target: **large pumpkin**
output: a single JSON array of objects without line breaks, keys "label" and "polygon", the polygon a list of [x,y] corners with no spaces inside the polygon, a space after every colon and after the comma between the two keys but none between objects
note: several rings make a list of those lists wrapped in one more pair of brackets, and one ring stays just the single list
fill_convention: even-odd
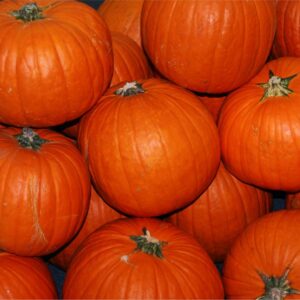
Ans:
[{"label": "large pumpkin", "polygon": [[135,82],[123,84],[110,88],[96,106],[81,119],[78,138],[79,146],[88,162],[92,178],[96,189],[108,204],[126,214],[137,216],[156,216],[168,213],[187,205],[196,199],[202,191],[206,189],[215,175],[220,161],[219,142],[217,128],[211,115],[195,95],[177,86],[158,79],[149,79]]},{"label": "large pumpkin", "polygon": [[149,65],[146,57],[142,49],[134,40],[122,33],[116,32],[112,32],[112,40],[114,63],[114,70],[112,79],[110,85],[112,86],[124,81],[131,81],[141,79],[145,79],[151,77],[152,73],[151,69]]},{"label": "large pumpkin", "polygon": [[223,269],[223,279],[226,299],[299,299],[300,287],[300,245],[298,240],[300,223],[300,210],[280,210],[266,215],[249,225],[236,241],[229,253],[226,259]]},{"label": "large pumpkin", "polygon": [[123,33],[127,35],[131,38],[140,46],[142,45],[141,41],[141,37],[140,22],[142,8],[144,0],[132,0],[128,1],[112,0],[104,0],[101,4],[98,9],[98,13],[102,16],[111,31],[119,32]]},{"label": "large pumpkin", "polygon": [[224,93],[236,89],[254,76],[262,67],[266,61],[270,51],[274,37],[276,24],[275,9],[275,1],[266,0],[232,1],[209,0],[193,1],[174,0],[170,1],[144,0],[141,18],[141,26],[143,46],[152,62],[162,75],[174,82],[182,86],[195,91],[211,93]]},{"label": "large pumpkin", "polygon": [[79,117],[93,106],[109,85],[113,70],[113,61],[111,45],[111,37],[107,26],[94,9],[78,1],[50,0],[38,0],[33,2],[26,0],[5,0],[0,2],[0,39],[2,43],[0,50],[0,122],[18,126],[46,127],[60,124]]},{"label": "large pumpkin", "polygon": [[110,222],[90,235],[84,242],[74,257],[67,272],[63,289],[63,299],[224,299],[223,289],[219,273],[207,254],[193,238],[169,223],[153,219],[127,219]]},{"label": "large pumpkin", "polygon": [[271,194],[259,189],[241,182],[233,176],[225,169],[225,168],[221,163],[216,176],[206,191],[194,202],[186,208],[176,213],[169,216],[168,220],[175,225],[194,236],[209,254],[214,261],[219,262],[224,260],[229,249],[240,233],[252,222],[259,217],[269,212],[271,204]]},{"label": "large pumpkin", "polygon": [[55,285],[47,266],[41,259],[30,257],[23,257],[4,252],[0,252],[0,299],[58,299]]},{"label": "large pumpkin", "polygon": [[92,186],[91,191],[90,203],[88,213],[84,222],[77,235],[68,243],[61,249],[50,258],[50,262],[58,266],[63,270],[67,270],[71,260],[76,250],[79,246],[85,239],[90,234],[104,224],[116,219],[123,217],[125,217],[116,211],[106,204],[103,200],[96,192]]},{"label": "large pumpkin", "polygon": [[82,156],[74,144],[65,137],[59,134],[46,129],[39,129],[35,131],[24,129],[7,128],[0,130],[0,186],[0,248],[13,253],[26,256],[39,256],[48,254],[55,251],[71,239],[79,229],[87,213],[90,193],[90,183],[88,171]]},{"label": "large pumpkin", "polygon": [[271,61],[247,84],[230,94],[222,108],[219,120],[219,128],[223,160],[227,168],[238,178],[247,183],[274,190],[296,191],[300,190],[300,179],[299,175],[300,159],[300,121],[299,117],[300,109],[300,58],[286,57]]},{"label": "large pumpkin", "polygon": [[285,56],[293,56],[300,57],[300,1],[281,0],[277,0],[277,28],[275,37],[274,41],[273,52],[276,57]]}]

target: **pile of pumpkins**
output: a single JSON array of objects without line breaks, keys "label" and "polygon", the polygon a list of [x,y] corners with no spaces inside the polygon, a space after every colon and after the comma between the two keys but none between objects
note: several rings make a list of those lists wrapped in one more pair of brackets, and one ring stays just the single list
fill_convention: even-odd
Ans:
[{"label": "pile of pumpkins", "polygon": [[[132,0],[128,1],[104,0],[97,11],[79,0],[2,0],[0,4],[0,234],[0,299],[57,299],[58,295],[53,279],[47,267],[47,261],[66,271],[62,295],[64,299],[280,299],[300,295],[300,244],[297,239],[300,226],[300,96],[300,1],[276,0],[227,1],[221,0],[182,1]],[[276,191],[284,193],[288,207],[279,211],[271,211]],[[217,269],[216,263],[223,263],[222,273]]]}]

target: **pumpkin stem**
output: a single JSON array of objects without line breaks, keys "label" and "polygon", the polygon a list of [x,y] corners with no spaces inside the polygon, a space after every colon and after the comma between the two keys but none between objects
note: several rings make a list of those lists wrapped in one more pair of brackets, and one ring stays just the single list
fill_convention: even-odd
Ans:
[{"label": "pumpkin stem", "polygon": [[134,95],[136,95],[140,93],[144,93],[145,91],[142,87],[142,85],[136,81],[132,81],[134,82],[126,82],[124,86],[115,91],[115,95],[120,95],[124,97]]},{"label": "pumpkin stem", "polygon": [[39,150],[41,147],[41,145],[48,142],[48,140],[44,139],[43,139],[34,131],[30,128],[24,128],[23,127],[22,132],[23,133],[15,135],[16,138],[19,144],[24,148],[26,148],[34,150]]},{"label": "pumpkin stem", "polygon": [[24,22],[30,22],[36,20],[43,19],[44,17],[42,13],[45,8],[43,8],[39,7],[36,3],[32,2],[34,3],[28,3],[22,7],[18,10],[15,10],[11,12],[11,15],[23,21]]},{"label": "pumpkin stem", "polygon": [[294,294],[300,295],[300,291],[297,290],[292,288],[288,279],[287,278],[291,268],[287,268],[283,275],[278,277],[274,276],[267,276],[267,275],[263,273],[258,271],[258,273],[265,285],[265,294],[255,299],[258,300],[283,300],[286,296]]},{"label": "pumpkin stem", "polygon": [[142,232],[143,230],[143,235],[137,236],[130,236],[130,240],[131,239],[136,242],[137,246],[134,251],[141,251],[147,254],[155,256],[159,258],[163,258],[162,248],[168,243],[164,241],[159,241],[159,240],[151,236],[149,230],[143,227]]},{"label": "pumpkin stem", "polygon": [[289,85],[291,80],[297,76],[299,74],[295,74],[291,76],[284,78],[274,75],[274,74],[271,69],[269,72],[269,81],[266,83],[259,83],[258,85],[264,89],[264,94],[260,101],[264,100],[265,98],[272,97],[287,96],[292,93],[293,93],[293,90],[289,89]]}]

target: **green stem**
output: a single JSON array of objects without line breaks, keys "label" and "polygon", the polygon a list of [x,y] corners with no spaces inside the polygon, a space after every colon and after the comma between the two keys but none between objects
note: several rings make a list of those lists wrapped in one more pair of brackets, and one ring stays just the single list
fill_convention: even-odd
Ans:
[{"label": "green stem", "polygon": [[266,83],[259,83],[258,85],[264,89],[264,94],[262,98],[261,97],[261,101],[267,98],[272,97],[288,96],[288,95],[293,93],[293,89],[292,91],[289,87],[289,85],[292,79],[296,77],[299,74],[295,74],[291,76],[284,78],[274,75],[274,74],[271,69],[269,72],[269,81]]},{"label": "green stem", "polygon": [[142,229],[144,230],[142,230],[144,234],[139,236],[130,236],[130,240],[131,239],[136,242],[137,246],[134,251],[141,251],[147,254],[155,256],[159,258],[163,258],[163,254],[162,249],[167,243],[168,242],[161,241],[151,236],[149,231],[145,228]]},{"label": "green stem", "polygon": [[146,91],[141,87],[143,86],[139,83],[135,81],[131,82],[126,82],[124,86],[115,91],[116,96],[117,95],[120,95],[124,97],[134,95],[136,95],[140,93],[144,93]]},{"label": "green stem", "polygon": [[290,283],[288,279],[287,278],[291,268],[287,268],[283,275],[278,277],[274,276],[267,276],[267,275],[263,273],[258,271],[258,273],[265,285],[265,294],[259,297],[255,299],[257,300],[283,300],[286,296],[291,295],[299,295],[300,291],[297,290],[292,288]]},{"label": "green stem", "polygon": [[26,148],[34,150],[38,150],[42,147],[40,146],[48,142],[48,140],[44,139],[43,139],[34,131],[30,128],[23,128],[22,131],[22,133],[15,135],[15,137],[17,140],[20,146],[21,146],[24,148]]},{"label": "green stem", "polygon": [[18,10],[15,10],[11,12],[11,15],[15,17],[15,18],[23,21],[24,22],[29,22],[41,19],[45,18],[44,17],[42,13],[45,8],[43,8],[39,7],[36,3],[32,2],[33,3],[28,3],[22,7]]}]

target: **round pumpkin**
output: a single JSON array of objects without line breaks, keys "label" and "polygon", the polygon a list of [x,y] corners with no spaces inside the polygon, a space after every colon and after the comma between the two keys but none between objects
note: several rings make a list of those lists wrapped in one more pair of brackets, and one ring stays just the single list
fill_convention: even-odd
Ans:
[{"label": "round pumpkin", "polygon": [[219,119],[219,129],[223,161],[228,170],[239,179],[247,183],[272,190],[295,191],[300,190],[299,168],[300,164],[300,145],[298,141],[300,137],[300,121],[299,117],[300,109],[300,58],[283,57],[269,62],[264,67],[250,82],[227,96],[227,100],[223,106]]},{"label": "round pumpkin", "polygon": [[46,264],[40,258],[27,257],[23,257],[4,252],[0,252],[0,299],[58,299],[58,297],[55,284],[48,269]]},{"label": "round pumpkin", "polygon": [[39,129],[35,131],[28,129],[5,128],[0,130],[0,177],[0,248],[19,255],[30,256],[42,256],[53,252],[61,247],[73,237],[79,229],[87,213],[90,193],[90,181],[88,171],[81,153],[71,141],[62,135],[46,129]]},{"label": "round pumpkin", "polygon": [[186,88],[199,92],[219,94],[231,91],[239,87],[253,77],[265,64],[272,46],[276,25],[275,1],[270,0],[230,1],[208,0],[194,1],[185,1],[179,0],[167,1],[145,0],[141,16],[141,27],[143,46],[153,64],[164,77]]},{"label": "round pumpkin", "polygon": [[216,123],[217,122],[219,115],[221,109],[223,104],[225,101],[225,96],[215,97],[203,96],[199,96],[199,97],[201,101],[206,107],[210,112],[213,116]]},{"label": "round pumpkin", "polygon": [[275,57],[288,56],[299,57],[300,55],[300,2],[298,1],[281,0],[277,0],[277,28],[273,48],[273,53]]},{"label": "round pumpkin", "polygon": [[112,40],[114,63],[114,70],[112,79],[110,85],[112,86],[124,81],[131,81],[141,79],[145,79],[151,77],[152,73],[151,69],[149,65],[146,57],[142,49],[134,40],[122,33],[116,32],[112,32]]},{"label": "round pumpkin", "polygon": [[215,262],[222,262],[225,258],[230,247],[238,236],[248,225],[259,217],[269,212],[271,205],[271,194],[249,185],[244,184],[229,173],[221,163],[218,171],[213,181],[205,192],[194,202],[186,208],[175,213],[168,217],[168,221],[172,223],[195,237]]},{"label": "round pumpkin", "polygon": [[84,242],[74,257],[67,272],[63,289],[63,299],[224,299],[222,283],[217,269],[201,246],[193,238],[169,223],[154,219],[131,219],[127,218],[108,223],[90,235]]},{"label": "round pumpkin", "polygon": [[109,205],[125,214],[142,217],[157,216],[168,213],[187,205],[196,199],[208,186],[216,174],[220,159],[219,139],[216,125],[211,115],[195,95],[169,82],[152,78],[145,80],[118,85],[109,89],[94,108],[81,119],[78,138],[79,147],[88,162],[91,175],[97,191]]},{"label": "round pumpkin", "polygon": [[5,0],[0,2],[0,39],[4,45],[0,49],[0,122],[16,126],[48,127],[60,124],[79,117],[93,106],[109,85],[113,70],[113,59],[111,47],[111,37],[108,27],[95,10],[80,1],[48,0],[38,0],[33,2],[26,0]]},{"label": "round pumpkin", "polygon": [[106,204],[103,200],[96,192],[92,186],[91,191],[90,203],[88,213],[83,225],[76,236],[53,256],[51,256],[50,261],[57,266],[66,271],[76,250],[79,246],[85,239],[89,235],[94,231],[104,224],[116,219],[123,217],[125,217],[116,211]]},{"label": "round pumpkin", "polygon": [[300,223],[300,210],[280,210],[282,211],[273,212],[262,217],[250,224],[235,242],[228,255],[225,261],[223,269],[223,280],[226,299],[299,299],[300,287],[300,245],[298,240]]},{"label": "round pumpkin", "polygon": [[111,31],[119,32],[123,33],[127,35],[131,38],[140,46],[142,45],[141,39],[140,20],[141,16],[141,12],[144,0],[132,0],[128,1],[112,0],[104,0],[98,8],[98,12],[105,21]]}]

